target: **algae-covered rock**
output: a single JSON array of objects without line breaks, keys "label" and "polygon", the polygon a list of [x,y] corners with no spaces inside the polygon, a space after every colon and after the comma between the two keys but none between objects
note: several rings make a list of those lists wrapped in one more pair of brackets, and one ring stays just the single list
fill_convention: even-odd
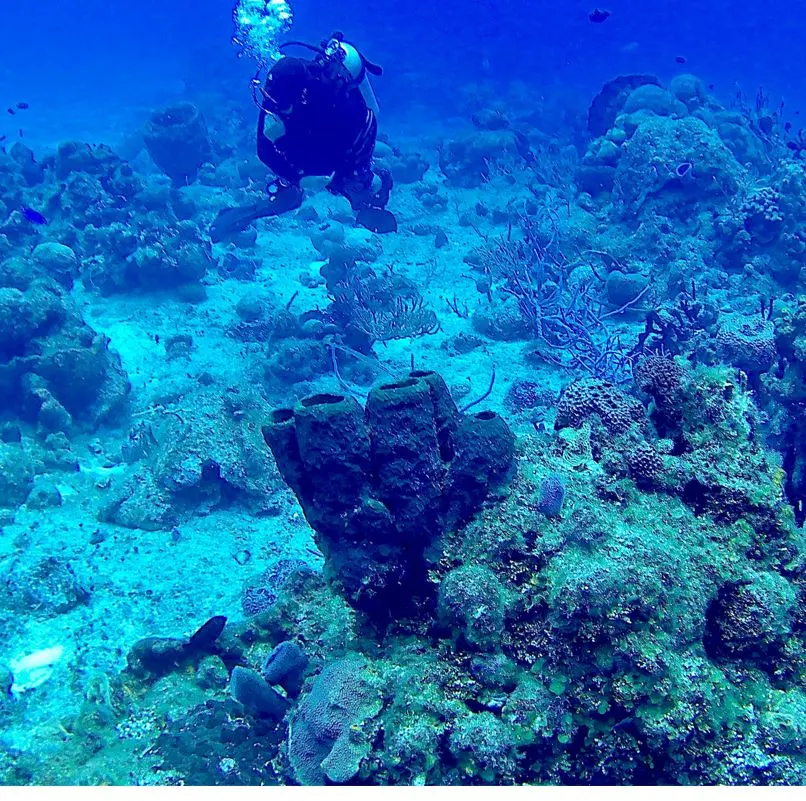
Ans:
[{"label": "algae-covered rock", "polygon": [[52,278],[63,286],[70,288],[79,271],[79,260],[73,249],[66,245],[55,242],[46,242],[36,246],[33,251],[32,256],[35,262],[48,277]]},{"label": "algae-covered rock", "polygon": [[647,111],[658,116],[684,116],[687,112],[687,108],[669,91],[658,86],[650,84],[646,84],[631,91],[625,101],[622,112],[628,114],[638,111]]},{"label": "algae-covered rock", "polygon": [[25,502],[34,485],[34,469],[30,458],[20,444],[0,442],[0,507],[7,507],[14,508]]},{"label": "algae-covered rock", "polygon": [[716,657],[731,658],[756,658],[765,662],[780,651],[786,638],[791,635],[794,611],[797,598],[795,588],[782,576],[771,573],[757,575],[752,581],[725,584],[709,609],[705,644],[708,652]]},{"label": "algae-covered rock", "polygon": [[[740,165],[715,132],[699,119],[688,117],[681,119],[639,113],[633,119],[634,130],[622,147],[614,179],[614,202],[622,215],[635,215],[648,204],[662,213],[674,214],[679,199],[673,192],[687,192],[694,200],[710,197],[723,197],[735,191],[741,172]],[[691,167],[683,179],[677,167],[689,163]]]},{"label": "algae-covered rock", "polygon": [[468,565],[450,572],[440,584],[438,614],[442,623],[452,628],[473,646],[486,650],[496,647],[503,632],[506,606],[506,592],[493,572],[485,567]]},{"label": "algae-covered rock", "polygon": [[532,334],[519,309],[517,302],[514,297],[508,295],[501,298],[494,298],[492,302],[478,306],[473,313],[471,320],[475,331],[494,340],[507,342],[528,339]]},{"label": "algae-covered rock", "polygon": [[201,659],[196,668],[195,680],[198,686],[203,689],[218,691],[226,688],[229,678],[226,666],[220,657],[215,655],[208,655]]},{"label": "algae-covered rock", "polygon": [[139,472],[125,481],[116,491],[116,498],[106,506],[105,518],[136,527],[153,528],[171,527],[183,513],[195,508],[240,503],[260,515],[272,511],[274,492],[279,478],[257,428],[249,423],[266,408],[259,395],[249,392],[228,392],[223,394],[216,388],[203,388],[184,399],[181,411],[164,414],[159,427],[161,445]]},{"label": "algae-covered rock", "polygon": [[102,508],[99,513],[99,520],[103,522],[112,522],[125,527],[154,531],[162,529],[169,529],[178,522],[178,517],[171,504],[170,495],[158,485],[150,472],[144,471],[126,479],[113,489],[113,496]]},{"label": "algae-covered rock", "polygon": [[64,614],[89,601],[90,593],[86,585],[86,580],[79,577],[74,566],[62,558],[48,557],[38,561],[33,564],[19,560],[11,564],[6,581],[6,606],[18,614],[24,613],[37,618],[50,618],[55,615]]},{"label": "algae-covered rock", "polygon": [[439,152],[439,167],[451,185],[463,187],[477,187],[490,178],[491,172],[496,164],[507,159],[519,159],[519,142],[515,133],[507,130],[477,131],[473,135],[449,140],[442,145]]},{"label": "algae-covered rock", "polygon": [[153,751],[158,760],[158,769],[148,771],[165,784],[181,783],[190,786],[228,786],[261,787],[278,785],[282,783],[272,765],[286,731],[273,720],[258,718],[247,719],[240,704],[231,699],[221,701],[210,700],[170,718],[155,736]]},{"label": "algae-covered rock", "polygon": [[459,764],[459,770],[466,775],[475,776],[483,781],[501,783],[514,771],[516,760],[516,743],[514,735],[508,726],[498,717],[490,712],[484,711],[459,718],[449,738],[449,750]]},{"label": "algae-covered rock", "polygon": [[130,386],[117,354],[109,348],[109,340],[85,323],[62,289],[54,281],[33,281],[24,292],[16,289],[0,289],[0,310],[6,305],[0,325],[0,383],[7,405],[36,422],[44,405],[45,429],[69,428],[70,422],[54,424],[54,412],[59,410],[49,402],[54,401],[80,423],[93,427],[114,420],[125,408]]},{"label": "algae-covered rock", "polygon": [[26,501],[26,505],[28,509],[44,510],[61,506],[63,501],[62,495],[56,484],[49,480],[42,480],[35,483]]},{"label": "algae-covered rock", "polygon": [[615,269],[608,276],[606,283],[606,289],[609,302],[615,307],[620,308],[633,303],[642,295],[648,284],[648,279],[640,273],[625,273]]},{"label": "algae-covered rock", "polygon": [[595,137],[604,136],[613,125],[618,115],[632,92],[641,86],[660,86],[657,78],[651,75],[631,74],[619,76],[607,82],[591,103],[588,113],[587,122],[588,132]]}]

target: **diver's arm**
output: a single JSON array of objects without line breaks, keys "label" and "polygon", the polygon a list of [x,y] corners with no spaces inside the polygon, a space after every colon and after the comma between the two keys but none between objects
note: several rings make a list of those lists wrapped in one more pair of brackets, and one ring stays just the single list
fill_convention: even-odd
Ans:
[{"label": "diver's arm", "polygon": [[276,143],[282,138],[283,132],[277,130],[279,118],[262,108],[257,126],[257,157],[278,177],[295,183],[299,181],[299,173],[287,159],[281,148],[278,148]]}]

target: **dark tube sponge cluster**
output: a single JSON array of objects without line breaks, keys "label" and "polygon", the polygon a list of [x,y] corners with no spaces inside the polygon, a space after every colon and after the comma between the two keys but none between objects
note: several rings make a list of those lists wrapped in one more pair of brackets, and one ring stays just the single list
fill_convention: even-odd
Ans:
[{"label": "dark tube sponge cluster", "polygon": [[377,385],[370,393],[364,408],[350,396],[320,394],[302,399],[294,408],[276,409],[262,431],[285,481],[296,494],[324,552],[330,575],[341,583],[350,602],[374,618],[389,618],[402,610],[416,598],[427,595],[425,551],[447,529],[463,524],[480,508],[490,489],[506,480],[513,464],[514,436],[502,417],[488,411],[463,416],[457,409],[443,379],[435,372],[415,371],[402,381]]}]

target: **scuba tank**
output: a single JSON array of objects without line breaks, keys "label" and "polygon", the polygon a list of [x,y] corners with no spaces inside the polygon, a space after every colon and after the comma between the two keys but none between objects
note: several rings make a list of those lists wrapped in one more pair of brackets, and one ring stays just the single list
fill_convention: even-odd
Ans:
[{"label": "scuba tank", "polygon": [[368,62],[354,46],[344,41],[341,34],[334,34],[325,46],[324,50],[327,57],[337,60],[350,75],[360,91],[368,107],[372,110],[376,117],[379,115],[379,109],[375,95],[369,80],[368,74],[378,75],[382,74],[382,69],[378,66]]}]

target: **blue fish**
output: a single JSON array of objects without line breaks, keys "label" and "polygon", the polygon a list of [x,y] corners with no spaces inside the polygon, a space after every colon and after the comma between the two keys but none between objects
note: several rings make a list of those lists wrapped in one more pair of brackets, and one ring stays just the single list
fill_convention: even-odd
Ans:
[{"label": "blue fish", "polygon": [[596,8],[588,14],[588,17],[591,22],[597,24],[601,24],[611,17],[611,12],[607,10]]},{"label": "blue fish", "polygon": [[36,210],[29,207],[22,207],[21,212],[25,219],[36,225],[43,225],[47,224],[47,220],[45,216]]}]

